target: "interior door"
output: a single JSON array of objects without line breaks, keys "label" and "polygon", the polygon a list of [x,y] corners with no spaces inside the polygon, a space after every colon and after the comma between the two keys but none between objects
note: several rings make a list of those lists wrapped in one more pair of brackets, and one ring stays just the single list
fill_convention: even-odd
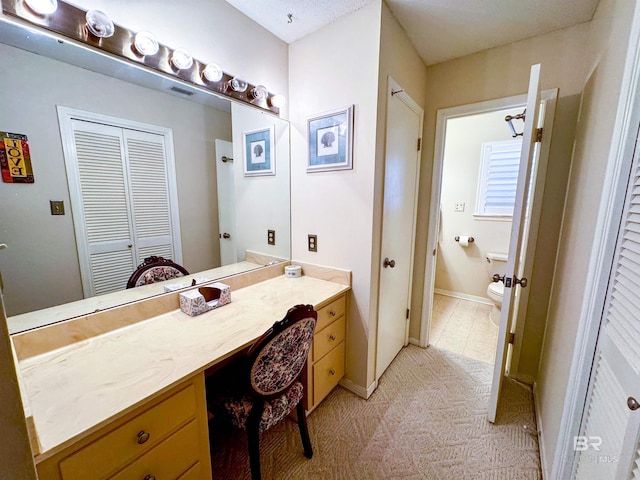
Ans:
[{"label": "interior door", "polygon": [[512,325],[516,307],[515,297],[517,288],[521,288],[519,283],[522,279],[516,276],[522,271],[522,257],[526,209],[534,155],[540,151],[535,147],[536,139],[535,130],[538,124],[540,100],[540,93],[539,89],[541,66],[538,64],[531,67],[527,104],[517,188],[512,221],[508,258],[504,282],[504,290],[492,384],[489,402],[487,419],[493,423],[496,419],[497,407],[506,366],[509,341],[509,334],[512,330]]},{"label": "interior door", "polygon": [[422,128],[422,111],[394,80],[389,79],[386,144],[381,260],[379,291],[377,345],[376,380],[380,377],[407,341],[408,311],[410,296],[415,230],[415,213],[419,164],[419,151],[418,146]]},{"label": "interior door", "polygon": [[220,241],[220,249],[221,265],[229,265],[237,262],[236,234],[235,223],[235,194],[234,173],[233,146],[232,142],[216,139],[215,141],[216,155],[216,167],[218,198],[218,210]]},{"label": "interior door", "polygon": [[618,236],[617,243],[598,340],[579,436],[574,438],[574,449],[576,456],[574,479],[640,479],[640,268],[640,158],[638,139],[636,145]]}]

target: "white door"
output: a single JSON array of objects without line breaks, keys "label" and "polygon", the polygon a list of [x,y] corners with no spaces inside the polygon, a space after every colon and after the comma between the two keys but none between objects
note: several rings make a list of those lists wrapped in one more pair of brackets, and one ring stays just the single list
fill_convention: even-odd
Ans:
[{"label": "white door", "polygon": [[536,146],[536,138],[534,134],[538,121],[540,99],[539,84],[541,68],[539,64],[531,67],[527,104],[517,188],[512,221],[507,265],[504,281],[505,285],[502,306],[492,384],[488,408],[488,420],[493,423],[496,419],[497,407],[506,366],[509,341],[509,334],[512,330],[512,325],[516,306],[515,297],[517,288],[520,288],[516,282],[522,279],[518,276],[522,270],[521,254],[523,250],[524,229],[525,225],[524,221],[534,156],[540,150]]},{"label": "white door", "polygon": [[216,168],[218,199],[218,210],[220,241],[220,249],[221,265],[229,265],[237,262],[235,219],[235,194],[234,173],[233,146],[232,142],[216,139],[215,141],[216,157]]},{"label": "white door", "polygon": [[640,383],[640,176],[639,143],[636,139],[636,147],[617,242],[616,251],[609,279],[607,295],[600,330],[579,437],[574,438],[577,465],[574,478],[599,480],[620,479],[640,479]]},{"label": "white door", "polygon": [[415,230],[415,216],[419,167],[419,141],[422,130],[422,110],[390,77],[387,101],[387,119],[385,165],[384,194],[378,314],[376,377],[378,380],[400,350],[407,342],[408,312],[410,296]]}]

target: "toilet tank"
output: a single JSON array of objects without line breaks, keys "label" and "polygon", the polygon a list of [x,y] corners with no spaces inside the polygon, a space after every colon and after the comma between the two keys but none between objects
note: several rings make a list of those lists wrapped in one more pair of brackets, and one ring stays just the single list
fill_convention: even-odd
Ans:
[{"label": "toilet tank", "polygon": [[507,263],[508,255],[504,253],[492,252],[487,252],[486,254],[487,266],[490,277],[494,274],[504,275],[506,271],[506,267]]}]

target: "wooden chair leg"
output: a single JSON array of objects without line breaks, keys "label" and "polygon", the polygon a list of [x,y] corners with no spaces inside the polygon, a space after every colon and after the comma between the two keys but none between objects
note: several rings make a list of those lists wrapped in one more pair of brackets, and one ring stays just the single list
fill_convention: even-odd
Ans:
[{"label": "wooden chair leg", "polygon": [[300,433],[304,451],[306,457],[311,459],[313,455],[313,452],[308,431],[306,416],[302,402],[301,400],[297,405],[297,416]]}]

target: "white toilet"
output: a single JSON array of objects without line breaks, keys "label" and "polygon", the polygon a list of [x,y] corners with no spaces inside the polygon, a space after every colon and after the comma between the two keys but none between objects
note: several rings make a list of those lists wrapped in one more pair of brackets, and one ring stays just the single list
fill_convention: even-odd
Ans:
[{"label": "white toilet", "polygon": [[[488,286],[487,291],[487,295],[494,305],[490,313],[490,321],[496,326],[498,326],[500,321],[502,301],[503,300],[504,286],[504,282],[491,282]],[[486,258],[488,267],[489,277],[491,277],[495,274],[499,274],[501,276],[505,276],[508,254],[492,252],[486,252]]]}]

